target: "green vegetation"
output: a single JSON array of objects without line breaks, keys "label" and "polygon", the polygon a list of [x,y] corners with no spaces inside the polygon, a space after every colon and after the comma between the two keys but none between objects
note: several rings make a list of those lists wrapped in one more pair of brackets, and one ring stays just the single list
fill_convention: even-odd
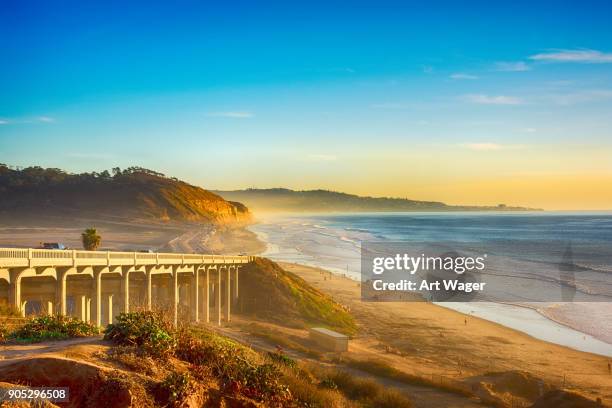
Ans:
[{"label": "green vegetation", "polygon": [[[410,407],[410,401],[404,396],[373,381],[353,378],[348,374],[314,364],[297,361],[281,353],[260,353],[202,327],[185,327],[174,330],[161,315],[149,312],[121,314],[114,325],[107,330],[107,338],[117,344],[110,357],[141,374],[154,376],[153,385],[149,382],[148,390],[159,406],[179,406],[199,395],[205,395],[218,401],[233,401],[228,406],[253,406],[257,405],[273,407],[337,407]],[[161,349],[157,345],[159,338],[169,339]],[[211,394],[211,387],[220,390]],[[138,359],[149,363],[139,363]],[[156,368],[151,370],[146,364]]]},{"label": "green vegetation", "polygon": [[101,236],[98,234],[96,229],[92,227],[93,228],[88,228],[83,232],[81,236],[83,247],[85,250],[89,250],[93,251],[97,250],[101,243]]},{"label": "green vegetation", "polygon": [[161,357],[169,355],[174,351],[175,345],[175,341],[171,334],[173,331],[172,325],[162,314],[157,312],[148,311],[146,312],[140,312],[122,313],[116,318],[116,322],[107,326],[104,333],[104,338],[110,340],[119,345],[136,346],[140,347],[146,353],[156,357]]},{"label": "green vegetation", "polygon": [[166,394],[167,401],[170,406],[179,406],[181,402],[189,396],[194,389],[194,385],[190,374],[186,372],[183,373],[171,372],[163,381],[160,387],[162,392]]},{"label": "green vegetation", "polygon": [[327,327],[350,335],[356,332],[356,325],[354,319],[346,309],[327,295],[314,288],[298,276],[283,269],[277,264],[265,258],[258,258],[253,262],[244,266],[241,275],[241,298],[244,312],[266,320],[272,321],[300,328],[310,327],[316,325]]},{"label": "green vegetation", "polygon": [[70,338],[91,336],[99,333],[98,327],[69,316],[55,315],[57,316],[43,316],[34,318],[28,321],[22,326],[7,335],[5,339],[20,342],[38,342],[48,340],[61,340]]},{"label": "green vegetation", "polygon": [[251,216],[247,208],[239,203],[231,203],[208,191],[164,175],[155,171],[139,167],[131,167],[125,170],[117,168],[112,170],[112,177],[109,171],[73,174],[55,168],[29,167],[16,170],[0,163],[0,193],[4,199],[0,201],[0,210],[10,211],[12,217],[26,217],[30,220],[35,217],[50,216],[66,217],[72,215],[88,214],[87,218],[94,214],[103,218],[144,219],[150,219],[166,221],[189,221],[223,223],[248,220]]}]

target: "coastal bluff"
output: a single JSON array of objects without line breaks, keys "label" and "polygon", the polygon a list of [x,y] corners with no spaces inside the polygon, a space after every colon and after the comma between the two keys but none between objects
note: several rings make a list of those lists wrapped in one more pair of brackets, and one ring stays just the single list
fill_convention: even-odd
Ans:
[{"label": "coastal bluff", "polygon": [[131,167],[123,171],[118,168],[113,169],[112,174],[108,171],[74,174],[53,168],[32,167],[16,169],[0,164],[0,194],[4,197],[0,201],[0,218],[25,219],[71,217],[111,220],[115,221],[173,223],[197,223],[223,225],[249,224],[252,216],[247,207],[240,203],[226,200],[214,193],[161,173],[139,167]]}]

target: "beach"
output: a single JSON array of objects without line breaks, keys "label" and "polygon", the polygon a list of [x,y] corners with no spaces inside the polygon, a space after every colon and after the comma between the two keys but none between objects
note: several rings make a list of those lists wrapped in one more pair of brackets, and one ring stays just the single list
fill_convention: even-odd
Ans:
[{"label": "beach", "polygon": [[[516,219],[505,215],[500,220],[486,221],[477,231],[473,226],[478,215],[442,215],[443,224],[439,225],[426,220],[425,227],[412,223],[409,230],[400,228],[397,222],[383,228],[377,224],[379,216],[370,214],[364,217],[340,215],[298,215],[294,214],[263,218],[250,229],[256,233],[259,239],[267,243],[267,248],[263,255],[272,259],[323,268],[337,274],[346,276],[356,281],[360,281],[360,244],[364,241],[407,238],[412,239],[444,239],[471,236],[478,233],[488,240],[496,239],[500,235],[512,234]],[[534,276],[542,277],[557,265],[552,262],[528,263],[515,254],[510,254],[504,264],[504,276],[522,269],[537,268],[539,275],[531,274],[526,282],[538,294],[547,290],[551,291],[550,302],[510,302],[502,299],[495,302],[443,303],[444,307],[489,320],[526,333],[537,338],[583,351],[612,356],[612,333],[611,329],[612,303],[598,301],[576,302],[570,303],[553,301],[556,286],[546,287],[547,279],[530,279]],[[521,215],[518,221],[529,220],[528,227],[515,228],[521,236],[526,235],[535,240],[552,239],[553,232],[545,230],[559,220],[547,215]],[[597,222],[602,219],[609,220],[609,215],[590,217],[562,216],[567,226],[577,226],[575,230],[563,227],[575,236],[578,229],[590,233],[588,226],[593,225],[604,231]],[[608,273],[592,273],[598,280],[588,277],[596,288],[609,287]],[[545,248],[531,257],[551,257]],[[608,235],[604,235],[597,240],[609,240]],[[516,275],[517,279],[525,276]]]},{"label": "beach", "polygon": [[524,371],[558,386],[565,386],[592,398],[600,397],[605,401],[612,399],[612,378],[607,369],[609,358],[599,355],[579,351],[537,339],[524,333],[478,317],[457,312],[448,308],[425,302],[361,302],[359,283],[351,279],[333,274],[323,269],[290,263],[280,263],[285,269],[296,274],[350,309],[359,324],[359,334],[351,340],[350,353],[353,358],[383,361],[403,371],[421,376],[439,376],[456,379],[480,376],[488,372]]}]

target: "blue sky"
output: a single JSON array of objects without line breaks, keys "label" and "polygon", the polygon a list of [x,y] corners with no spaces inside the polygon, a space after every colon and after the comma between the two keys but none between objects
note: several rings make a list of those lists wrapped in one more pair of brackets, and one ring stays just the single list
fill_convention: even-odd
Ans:
[{"label": "blue sky", "polygon": [[[612,179],[612,5],[602,2],[384,2],[232,3],[227,5],[199,2],[96,3],[8,1],[0,10],[0,162],[15,165],[41,165],[81,171],[140,164],[209,188],[271,187],[328,188],[364,194],[405,196],[454,202],[505,202],[563,208],[612,208],[612,192],[581,191],[582,200],[568,204],[562,186],[565,179],[576,185],[597,185]],[[550,184],[552,178],[560,187],[545,194],[536,186]]]}]

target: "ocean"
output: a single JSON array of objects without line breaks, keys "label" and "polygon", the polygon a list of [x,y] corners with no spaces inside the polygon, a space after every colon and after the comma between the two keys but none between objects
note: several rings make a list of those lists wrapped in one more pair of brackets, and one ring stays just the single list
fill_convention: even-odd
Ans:
[{"label": "ocean", "polygon": [[[321,267],[357,280],[361,277],[361,242],[446,243],[452,243],[490,254],[494,265],[484,279],[495,280],[509,288],[520,287],[523,297],[519,299],[502,294],[494,295],[485,302],[454,303],[446,302],[439,305],[478,316],[527,333],[541,339],[585,351],[612,356],[612,213],[595,212],[573,213],[549,212],[519,213],[462,212],[458,213],[382,213],[287,215],[264,218],[251,228],[268,246],[265,256],[277,260]],[[568,263],[568,251],[573,269],[570,282],[560,266]],[[560,286],[572,288],[572,303],[561,296]]]}]

